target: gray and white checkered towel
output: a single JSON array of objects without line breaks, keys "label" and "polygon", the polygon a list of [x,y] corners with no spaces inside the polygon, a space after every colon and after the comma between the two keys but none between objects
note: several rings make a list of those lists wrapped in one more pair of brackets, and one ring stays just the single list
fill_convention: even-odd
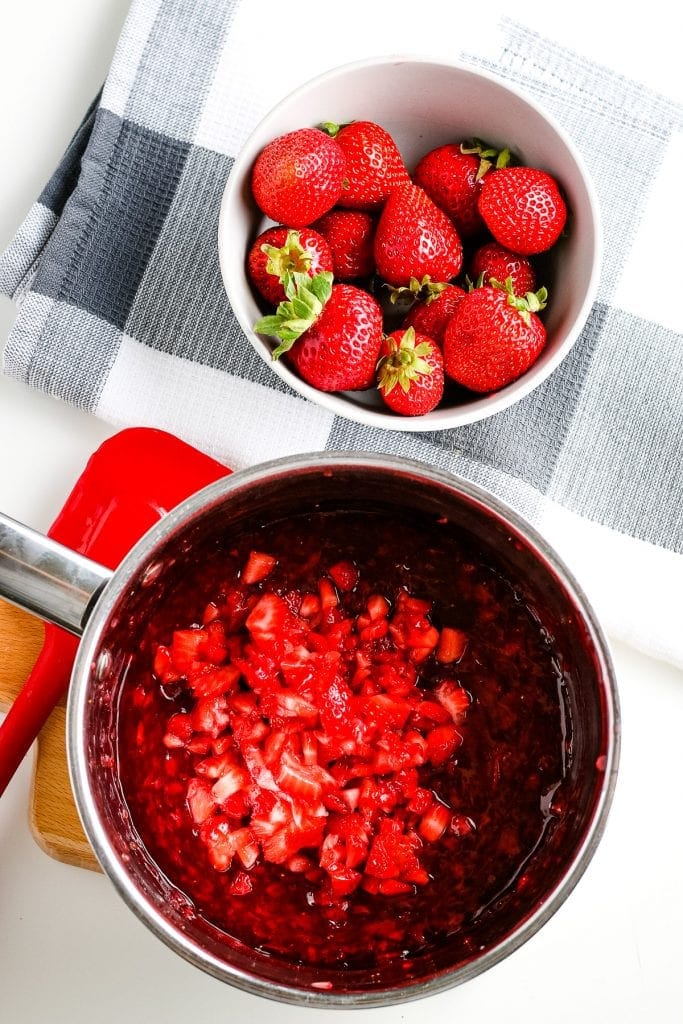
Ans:
[{"label": "gray and white checkered towel", "polygon": [[[233,0],[134,0],[104,88],[68,148],[64,158],[0,260],[0,289],[21,303],[5,353],[4,372],[118,425],[146,424],[169,430],[237,468],[279,455],[330,448],[389,451],[451,469],[498,493],[536,525],[572,566],[611,635],[683,666],[683,350],[679,304],[666,298],[654,306],[645,286],[660,213],[683,156],[683,108],[508,21],[500,25],[496,52],[454,52],[444,55],[482,66],[517,83],[542,102],[564,126],[586,157],[601,200],[606,240],[604,271],[597,302],[579,342],[551,378],[516,406],[479,424],[422,436],[375,430],[340,419],[295,395],[268,369],[245,340],[227,302],[219,273],[216,238],[220,197],[234,157],[258,120],[283,93],[327,68],[367,55],[343,26],[321,46],[300,19],[290,26],[286,6]],[[365,35],[391,52],[402,51],[398,30],[380,22]],[[432,32],[410,19],[410,49],[430,53]],[[282,58],[295,33],[304,61]],[[439,38],[462,38],[445,24]],[[366,20],[381,16],[366,5]]]}]

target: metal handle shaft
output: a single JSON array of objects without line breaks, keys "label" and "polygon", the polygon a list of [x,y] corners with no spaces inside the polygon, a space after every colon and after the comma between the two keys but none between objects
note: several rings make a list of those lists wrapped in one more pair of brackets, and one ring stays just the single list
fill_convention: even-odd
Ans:
[{"label": "metal handle shaft", "polygon": [[92,601],[113,575],[110,570],[18,522],[0,512],[0,596],[20,607],[77,635],[82,633]]}]

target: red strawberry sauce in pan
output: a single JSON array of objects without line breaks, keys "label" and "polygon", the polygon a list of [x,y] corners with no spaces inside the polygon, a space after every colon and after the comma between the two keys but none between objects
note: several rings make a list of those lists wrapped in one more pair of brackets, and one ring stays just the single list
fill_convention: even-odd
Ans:
[{"label": "red strawberry sauce in pan", "polygon": [[546,841],[561,816],[561,791],[572,753],[564,685],[549,635],[509,582],[442,524],[413,523],[385,513],[330,512],[290,518],[217,545],[189,574],[151,623],[123,688],[119,710],[119,771],[133,822],[154,861],[208,922],[238,939],[296,963],[370,968],[388,957],[409,957],[442,946],[461,930],[473,934],[485,909],[523,885],[528,860]]}]

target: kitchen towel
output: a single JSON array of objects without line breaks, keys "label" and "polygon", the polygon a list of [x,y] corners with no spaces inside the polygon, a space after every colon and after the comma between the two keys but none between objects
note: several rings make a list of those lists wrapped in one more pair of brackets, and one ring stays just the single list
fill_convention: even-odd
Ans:
[{"label": "kitchen towel", "polygon": [[[320,71],[366,55],[343,30],[316,47],[315,26],[292,24],[286,11],[251,0],[134,0],[105,83],[51,178],[0,260],[0,289],[16,299],[20,308],[4,354],[4,372],[120,426],[140,423],[167,429],[236,468],[294,452],[333,449],[386,451],[450,469],[494,491],[540,529],[577,575],[610,635],[683,667],[683,351],[678,304],[671,296],[652,301],[650,255],[683,154],[683,107],[513,22],[501,21],[493,50],[489,40],[441,55],[493,71],[538,99],[564,126],[586,159],[599,193],[605,232],[605,261],[597,300],[578,343],[549,380],[511,409],[469,427],[416,435],[368,428],[339,418],[294,394],[257,356],[233,317],[220,278],[216,242],[219,203],[234,157],[258,120],[279,97]],[[434,36],[410,24],[411,52],[431,51]],[[303,61],[286,57],[295,34]],[[367,18],[379,17],[367,4]]]}]

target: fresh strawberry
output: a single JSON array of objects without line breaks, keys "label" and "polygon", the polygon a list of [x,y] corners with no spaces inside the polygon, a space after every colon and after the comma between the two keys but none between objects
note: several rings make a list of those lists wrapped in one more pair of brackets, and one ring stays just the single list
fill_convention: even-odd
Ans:
[{"label": "fresh strawberry", "polygon": [[453,224],[421,188],[411,183],[397,188],[388,198],[381,214],[376,231],[374,245],[375,262],[378,273],[390,284],[397,286],[408,285],[412,277],[421,279],[428,274],[433,281],[445,282],[457,276],[462,266],[462,244]]},{"label": "fresh strawberry", "polygon": [[483,393],[493,391],[505,386],[518,378],[531,366],[545,346],[546,338],[545,327],[535,312],[543,308],[546,294],[542,288],[537,296],[530,292],[524,299],[515,296],[511,291],[489,286],[485,286],[474,290],[463,299],[447,327],[443,350],[445,371],[448,376],[473,391]]},{"label": "fresh strawberry", "polygon": [[276,227],[265,230],[257,237],[249,252],[247,262],[249,277],[253,285],[270,304],[276,305],[287,298],[283,284],[287,274],[300,273],[313,277],[320,272],[333,270],[333,257],[327,242],[320,232],[309,229],[293,231],[285,227]]},{"label": "fresh strawberry", "polygon": [[444,680],[435,691],[435,695],[440,704],[449,712],[453,721],[456,725],[463,719],[470,703],[469,697],[466,691],[456,682],[452,680]]},{"label": "fresh strawberry", "polygon": [[450,627],[443,627],[441,631],[436,653],[436,659],[442,664],[448,664],[460,660],[465,650],[467,643],[467,635],[461,630]]},{"label": "fresh strawberry", "polygon": [[[449,760],[462,741],[462,737],[453,725],[446,724],[433,728],[427,735],[427,760],[434,765],[440,765]],[[452,700],[449,706],[454,707]]]},{"label": "fresh strawberry", "polygon": [[314,128],[304,128],[290,132],[269,142],[257,156],[252,172],[251,185],[254,198],[261,211],[275,221],[293,228],[301,228],[309,225],[334,206],[341,195],[345,172],[346,157],[337,141],[324,132]]},{"label": "fresh strawberry", "polygon": [[424,813],[419,823],[418,830],[421,837],[430,842],[434,842],[441,838],[449,825],[451,820],[452,814],[451,810],[443,804],[435,801],[429,810]]},{"label": "fresh strawberry", "polygon": [[354,209],[369,210],[378,209],[395,188],[409,182],[409,176],[398,148],[390,134],[378,124],[368,121],[355,121],[341,126],[331,122],[324,123],[323,128],[337,140],[346,158],[345,180],[339,201],[340,205]]},{"label": "fresh strawberry", "polygon": [[330,575],[338,589],[342,591],[350,591],[354,589],[359,579],[359,571],[357,567],[354,563],[348,561],[342,560],[331,566],[329,570]]},{"label": "fresh strawberry", "polygon": [[241,581],[246,584],[250,585],[261,581],[269,575],[277,563],[277,557],[263,552],[252,550],[249,555],[248,559],[241,573]]},{"label": "fresh strawberry", "polygon": [[331,295],[318,319],[299,339],[289,351],[288,358],[299,374],[306,382],[323,391],[339,391],[367,389],[374,383],[376,366],[382,342],[382,313],[375,299],[366,292],[352,285],[341,284],[333,286]]},{"label": "fresh strawberry", "polygon": [[443,290],[435,294],[429,294],[426,299],[415,304],[410,310],[403,321],[403,328],[412,326],[418,334],[426,335],[441,347],[446,327],[458,306],[467,293],[457,285],[447,285]]},{"label": "fresh strawberry", "polygon": [[501,168],[486,175],[478,201],[478,208],[490,232],[499,244],[516,253],[531,255],[545,251],[555,244],[565,225],[567,214],[566,206],[555,180],[543,170],[522,166]]},{"label": "fresh strawberry", "polygon": [[386,337],[382,345],[381,356],[377,369],[378,388],[383,401],[394,411],[408,416],[421,415],[434,409],[442,398],[444,389],[443,362],[439,348],[428,336],[416,333],[412,326],[394,332]]},{"label": "fresh strawberry", "polygon": [[415,169],[413,179],[449,217],[463,238],[471,238],[484,228],[484,222],[476,204],[484,181],[480,174],[481,161],[477,153],[463,152],[460,145],[450,144],[436,148],[422,157]]},{"label": "fresh strawberry", "polygon": [[[362,211],[333,209],[314,224],[315,231],[324,237],[332,256],[332,270],[336,281],[346,281],[370,276],[374,270],[374,256],[373,249],[375,222],[371,215]],[[325,266],[320,269],[330,269]]]},{"label": "fresh strawberry", "polygon": [[477,249],[472,258],[469,270],[471,278],[479,284],[489,284],[492,280],[503,284],[511,277],[512,289],[516,295],[522,296],[529,292],[534,292],[536,285],[536,277],[533,266],[528,258],[517,253],[512,252],[495,242],[488,242]]}]

